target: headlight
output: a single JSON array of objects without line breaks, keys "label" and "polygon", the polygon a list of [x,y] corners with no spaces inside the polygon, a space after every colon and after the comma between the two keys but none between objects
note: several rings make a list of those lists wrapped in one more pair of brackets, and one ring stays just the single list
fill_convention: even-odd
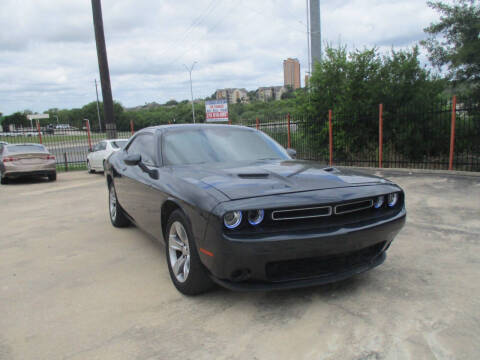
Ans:
[{"label": "headlight", "polygon": [[397,193],[392,193],[388,195],[388,206],[390,207],[394,207],[397,203],[399,198],[399,194]]},{"label": "headlight", "polygon": [[374,208],[377,209],[381,208],[383,206],[385,199],[385,197],[384,196],[381,196],[377,197],[374,201]]},{"label": "headlight", "polygon": [[233,211],[226,213],[224,216],[224,225],[229,229],[233,229],[239,226],[242,220],[242,212],[240,211]]},{"label": "headlight", "polygon": [[263,221],[264,217],[264,210],[251,210],[249,211],[248,212],[248,221],[251,225],[255,226],[259,224]]}]

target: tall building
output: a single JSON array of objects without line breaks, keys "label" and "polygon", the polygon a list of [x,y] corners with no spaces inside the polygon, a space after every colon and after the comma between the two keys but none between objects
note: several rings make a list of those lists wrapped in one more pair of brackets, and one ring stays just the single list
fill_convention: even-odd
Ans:
[{"label": "tall building", "polygon": [[283,62],[284,72],[284,86],[290,86],[294,89],[297,89],[301,87],[300,72],[300,64],[298,59],[289,58]]},{"label": "tall building", "polygon": [[316,62],[321,62],[322,58],[322,51],[321,28],[320,1],[321,0],[309,0],[309,11],[310,19],[309,17],[310,29],[310,36],[311,58],[312,71]]}]

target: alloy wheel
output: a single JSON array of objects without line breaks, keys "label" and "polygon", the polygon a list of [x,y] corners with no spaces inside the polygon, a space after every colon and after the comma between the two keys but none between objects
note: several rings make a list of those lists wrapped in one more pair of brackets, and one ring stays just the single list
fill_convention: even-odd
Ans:
[{"label": "alloy wheel", "polygon": [[110,185],[109,199],[109,203],[110,215],[112,220],[115,221],[117,213],[117,203],[115,191],[113,184],[111,187]]},{"label": "alloy wheel", "polygon": [[169,251],[169,259],[172,270],[177,280],[181,283],[185,282],[188,277],[190,269],[190,251],[188,237],[187,233],[183,225],[178,221],[174,221],[170,227],[168,243]]}]

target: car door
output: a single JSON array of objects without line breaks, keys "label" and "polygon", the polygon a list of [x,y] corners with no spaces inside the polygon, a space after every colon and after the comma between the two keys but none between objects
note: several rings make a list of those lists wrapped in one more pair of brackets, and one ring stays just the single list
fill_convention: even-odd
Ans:
[{"label": "car door", "polygon": [[94,157],[94,167],[98,170],[103,170],[103,160],[106,152],[107,142],[105,141],[101,141],[98,145],[98,151],[95,152]]},{"label": "car door", "polygon": [[90,165],[92,169],[95,169],[96,165],[95,166],[95,161],[96,155],[99,150],[99,144],[97,144],[91,149],[93,150],[89,153],[87,158],[88,158]]},{"label": "car door", "polygon": [[159,192],[153,188],[153,183],[155,180],[150,170],[158,172],[160,158],[158,152],[159,148],[158,137],[151,133],[141,133],[134,138],[125,151],[126,156],[139,153],[144,170],[141,165],[123,166],[120,170],[122,175],[117,192],[120,204],[139,226],[152,235],[156,237],[161,236],[160,211],[162,202],[159,199]]}]

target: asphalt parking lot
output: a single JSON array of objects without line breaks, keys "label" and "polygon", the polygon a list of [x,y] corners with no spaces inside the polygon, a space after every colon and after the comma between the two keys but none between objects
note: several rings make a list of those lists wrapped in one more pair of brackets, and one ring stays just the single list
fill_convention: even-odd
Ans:
[{"label": "asphalt parking lot", "polygon": [[390,248],[386,262],[372,271],[340,283],[302,290],[266,293],[236,293],[221,289],[193,298],[182,296],[170,283],[163,247],[136,228],[118,229],[111,227],[108,216],[106,187],[103,176],[74,172],[59,174],[58,181],[53,184],[42,180],[14,182],[0,188],[0,359],[356,359],[480,359],[480,177],[392,173],[386,175],[406,190],[408,215],[407,224]]}]

